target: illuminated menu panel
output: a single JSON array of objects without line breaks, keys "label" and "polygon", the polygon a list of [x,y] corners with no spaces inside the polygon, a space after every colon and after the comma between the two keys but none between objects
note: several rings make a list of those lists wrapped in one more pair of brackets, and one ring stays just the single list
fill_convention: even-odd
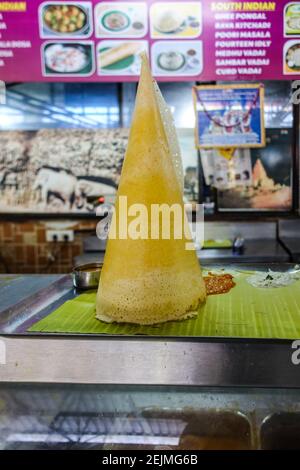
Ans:
[{"label": "illuminated menu panel", "polygon": [[8,82],[33,81],[137,81],[140,65],[139,53],[145,49],[149,55],[154,76],[159,80],[172,81],[183,81],[294,79],[300,77],[300,2],[289,2],[285,0],[278,0],[271,2],[255,1],[167,1],[150,0],[146,1],[101,1],[97,0],[83,1],[54,1],[29,0],[0,2],[0,79]]}]

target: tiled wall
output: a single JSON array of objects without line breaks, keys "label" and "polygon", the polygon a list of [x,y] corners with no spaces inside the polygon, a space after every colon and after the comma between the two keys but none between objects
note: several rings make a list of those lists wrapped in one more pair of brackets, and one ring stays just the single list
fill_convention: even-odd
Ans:
[{"label": "tiled wall", "polygon": [[62,243],[56,244],[46,242],[46,230],[53,228],[53,222],[49,223],[40,221],[31,221],[22,222],[10,222],[6,221],[0,222],[0,273],[10,272],[11,273],[65,273],[71,271],[74,257],[82,253],[82,241],[84,236],[91,234],[95,234],[96,221],[72,221],[68,228],[74,230],[75,238],[73,243]]}]

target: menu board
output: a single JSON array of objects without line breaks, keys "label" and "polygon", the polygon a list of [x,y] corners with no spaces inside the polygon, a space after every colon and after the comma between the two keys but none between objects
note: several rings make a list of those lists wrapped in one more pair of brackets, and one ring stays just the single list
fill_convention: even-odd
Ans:
[{"label": "menu board", "polygon": [[63,0],[49,1],[34,0],[0,1],[0,79],[7,82],[26,81],[137,81],[140,68],[140,51],[147,51],[154,76],[161,81],[263,80],[268,79],[290,80],[300,78],[300,2],[290,2],[286,0],[266,1],[221,1],[205,0],[187,1],[155,0],[139,1],[108,0],[72,1]]}]

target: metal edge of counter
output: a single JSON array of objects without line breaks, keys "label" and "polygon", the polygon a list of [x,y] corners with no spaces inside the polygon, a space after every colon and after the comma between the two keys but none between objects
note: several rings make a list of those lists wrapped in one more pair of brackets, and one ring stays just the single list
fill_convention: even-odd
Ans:
[{"label": "metal edge of counter", "polygon": [[205,339],[181,339],[173,340],[164,338],[143,340],[139,339],[101,338],[31,337],[0,336],[0,382],[33,383],[102,384],[129,385],[164,385],[220,387],[257,387],[300,388],[300,366],[293,364],[292,357],[296,350],[292,348],[292,341],[262,341]]}]

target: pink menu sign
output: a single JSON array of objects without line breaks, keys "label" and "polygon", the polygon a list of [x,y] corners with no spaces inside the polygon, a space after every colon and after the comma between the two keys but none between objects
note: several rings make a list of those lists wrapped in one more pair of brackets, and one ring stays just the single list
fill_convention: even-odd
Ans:
[{"label": "pink menu sign", "polygon": [[161,81],[263,80],[293,80],[300,77],[300,2],[289,2],[285,0],[268,1],[221,1],[203,0],[187,1],[155,0],[139,1],[108,0],[72,1],[65,0],[47,1],[36,0],[0,1],[0,79],[7,82],[34,81],[88,81],[95,82],[136,81],[139,75],[140,63],[139,53],[145,50],[149,55],[154,76]]}]

